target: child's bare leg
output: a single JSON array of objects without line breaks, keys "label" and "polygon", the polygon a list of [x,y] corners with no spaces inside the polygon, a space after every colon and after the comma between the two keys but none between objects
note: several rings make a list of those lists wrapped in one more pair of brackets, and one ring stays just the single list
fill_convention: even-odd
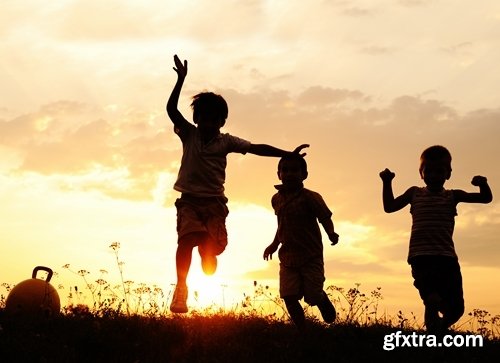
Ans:
[{"label": "child's bare leg", "polygon": [[203,238],[205,234],[196,232],[184,236],[179,240],[176,253],[177,285],[186,286],[186,282],[187,276],[189,272],[192,259],[192,252],[193,248],[197,246]]},{"label": "child's bare leg", "polygon": [[188,312],[187,302],[188,294],[188,290],[186,282],[187,276],[190,268],[192,257],[192,251],[196,244],[196,238],[195,234],[190,234],[180,239],[177,247],[176,256],[177,284],[172,299],[170,310],[175,313],[184,313]]},{"label": "child's bare leg", "polygon": [[305,316],[304,311],[300,303],[297,298],[291,297],[284,298],[284,300],[287,310],[292,320],[299,330],[303,330],[305,327]]},{"label": "child's bare leg", "polygon": [[187,277],[190,267],[192,258],[192,254],[193,246],[187,243],[183,243],[178,245],[176,253],[176,259],[177,281],[177,286],[186,286],[186,281]]}]

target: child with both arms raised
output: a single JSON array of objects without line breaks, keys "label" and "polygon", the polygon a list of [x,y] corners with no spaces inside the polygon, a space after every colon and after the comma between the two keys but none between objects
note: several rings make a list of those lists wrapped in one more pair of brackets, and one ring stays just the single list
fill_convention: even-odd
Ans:
[{"label": "child with both arms raised", "polygon": [[451,154],[444,146],[436,145],[428,148],[421,153],[419,173],[424,182],[426,187],[412,186],[401,195],[395,198],[393,193],[392,182],[395,174],[388,169],[383,170],[380,174],[383,184],[383,204],[385,212],[390,213],[400,210],[406,206],[411,204],[412,224],[409,247],[408,262],[411,266],[411,272],[414,279],[414,285],[418,290],[425,307],[424,319],[427,330],[432,333],[443,334],[452,325],[460,319],[464,312],[464,303],[461,271],[452,236],[453,235],[457,204],[461,202],[470,203],[488,203],[492,201],[492,193],[485,177],[476,175],[472,179],[471,184],[479,187],[479,192],[467,192],[456,189],[448,190],[444,188],[444,184],[451,176]]},{"label": "child with both arms raised", "polygon": [[322,239],[318,221],[323,227],[333,245],[337,244],[339,237],[336,232],[331,218],[332,214],[320,194],[305,188],[302,183],[308,177],[307,164],[304,158],[297,154],[293,154],[282,157],[278,165],[278,177],[283,184],[275,186],[279,191],[272,197],[272,204],[278,219],[278,227],[274,240],[264,251],[263,258],[268,261],[281,244],[278,254],[280,262],[279,283],[280,296],[284,301],[288,312],[292,320],[302,332],[306,324],[304,311],[300,303],[302,297],[310,306],[317,306],[325,322],[332,323],[336,317],[336,310],[323,289],[323,285],[325,280]]},{"label": "child with both arms raised", "polygon": [[309,146],[306,144],[300,145],[292,153],[266,144],[255,144],[229,134],[220,132],[220,128],[224,126],[228,113],[227,103],[222,96],[209,92],[203,92],[194,96],[192,104],[194,125],[185,119],[178,109],[178,100],[187,72],[187,61],[182,62],[175,54],[174,59],[174,69],[178,77],[167,103],[166,110],[174,126],[174,131],[182,141],[183,149],[181,164],[174,189],[181,192],[181,197],[176,200],[178,241],[176,257],[177,282],[170,308],[173,313],[186,313],[188,309],[187,304],[188,290],[186,280],[190,268],[193,248],[198,247],[204,273],[210,275],[215,272],[217,265],[217,256],[223,252],[227,244],[227,234],[225,221],[228,214],[227,199],[224,194],[225,171],[227,162],[226,157],[228,153],[249,153],[261,156],[281,157],[290,154],[299,154],[302,149]]}]

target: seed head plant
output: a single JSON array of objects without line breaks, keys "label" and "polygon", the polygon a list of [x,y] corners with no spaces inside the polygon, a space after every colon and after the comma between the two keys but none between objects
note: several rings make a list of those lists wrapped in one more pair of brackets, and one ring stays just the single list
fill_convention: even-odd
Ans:
[{"label": "seed head plant", "polygon": [[[83,290],[76,285],[70,286],[66,294],[68,303],[62,309],[63,315],[84,318],[92,318],[145,317],[155,319],[164,319],[172,316],[168,308],[176,284],[172,284],[166,293],[158,286],[126,280],[124,274],[124,264],[119,258],[120,242],[114,242],[110,244],[120,276],[119,284],[112,285],[107,279],[108,271],[102,268],[96,277],[87,269],[72,269],[69,263],[61,267],[81,280],[84,286]],[[353,287],[346,288],[333,285],[327,286],[325,290],[337,311],[337,319],[334,326],[372,327],[379,326],[388,329],[423,331],[424,327],[414,313],[406,314],[401,310],[393,317],[379,311],[380,303],[383,299],[382,288],[378,286],[369,293],[362,292],[360,283],[355,283]],[[200,307],[199,295],[197,291],[193,291],[195,306],[183,318],[215,317],[219,318],[231,316],[240,319],[264,319],[270,323],[290,323],[290,318],[284,303],[276,288],[254,281],[250,293],[243,293],[243,298],[227,308],[225,298],[225,291],[229,286],[221,284],[222,305],[214,303],[208,306]],[[452,328],[457,331],[480,334],[489,339],[500,339],[500,315],[492,315],[484,309],[473,309],[468,315],[468,319],[463,319]],[[318,325],[324,325],[318,314],[317,308],[302,303],[307,319]],[[6,297],[15,285],[5,282],[0,285],[0,311],[5,307]],[[58,284],[59,291],[64,291],[64,285]],[[56,272],[53,277],[59,277]]]}]

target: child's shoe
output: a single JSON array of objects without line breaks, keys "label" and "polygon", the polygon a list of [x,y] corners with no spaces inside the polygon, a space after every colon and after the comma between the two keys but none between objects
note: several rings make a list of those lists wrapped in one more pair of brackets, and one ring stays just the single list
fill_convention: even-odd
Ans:
[{"label": "child's shoe", "polygon": [[333,305],[329,299],[327,294],[323,291],[323,298],[321,302],[317,304],[324,321],[327,323],[332,323],[335,321],[336,317],[336,311]]},{"label": "child's shoe", "polygon": [[427,333],[439,336],[444,336],[446,331],[444,324],[443,318],[439,316],[436,316],[431,318],[427,316],[426,317],[425,322]]},{"label": "child's shoe", "polygon": [[188,292],[188,288],[184,286],[176,286],[170,307],[170,310],[174,313],[186,313],[188,312],[187,303]]}]

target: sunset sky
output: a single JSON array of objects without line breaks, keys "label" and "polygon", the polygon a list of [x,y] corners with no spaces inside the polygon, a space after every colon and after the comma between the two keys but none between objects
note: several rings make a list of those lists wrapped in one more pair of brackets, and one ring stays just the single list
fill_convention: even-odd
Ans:
[{"label": "sunset sky", "polygon": [[[500,2],[493,0],[436,0],[190,1],[60,0],[51,2],[3,0],[0,15],[0,214],[0,282],[15,283],[30,277],[35,265],[49,266],[58,273],[53,282],[68,287],[82,282],[62,265],[90,271],[89,279],[98,279],[100,268],[109,271],[108,280],[119,281],[118,271],[110,243],[119,240],[125,278],[170,289],[175,280],[176,212],[173,204],[178,195],[172,188],[178,170],[182,149],[164,108],[175,81],[173,54],[189,61],[188,74],[178,108],[191,121],[190,97],[204,89],[223,94],[229,105],[229,117],[223,131],[257,143],[264,143],[291,150],[301,143],[309,143],[307,188],[320,192],[332,211],[340,242],[332,248],[324,235],[327,284],[350,288],[357,282],[365,293],[382,286],[383,306],[391,315],[400,310],[420,314],[423,308],[406,262],[411,217],[408,208],[391,215],[382,212],[380,171],[387,167],[395,172],[394,190],[397,195],[413,185],[422,185],[418,172],[419,155],[426,146],[443,143],[453,155],[453,174],[446,187],[475,191],[470,182],[474,175],[486,175],[495,197],[491,204],[459,204],[454,238],[464,277],[466,313],[477,307],[500,314],[500,242],[500,166]],[[196,253],[189,280],[192,291],[210,285],[214,291],[222,288],[237,301],[243,290],[252,291],[254,280],[277,289],[278,257],[269,262],[262,259],[263,250],[273,239],[277,222],[269,201],[275,192],[277,159],[232,153],[228,158],[226,190],[230,211],[227,221],[229,244],[213,277],[203,277]]]}]

